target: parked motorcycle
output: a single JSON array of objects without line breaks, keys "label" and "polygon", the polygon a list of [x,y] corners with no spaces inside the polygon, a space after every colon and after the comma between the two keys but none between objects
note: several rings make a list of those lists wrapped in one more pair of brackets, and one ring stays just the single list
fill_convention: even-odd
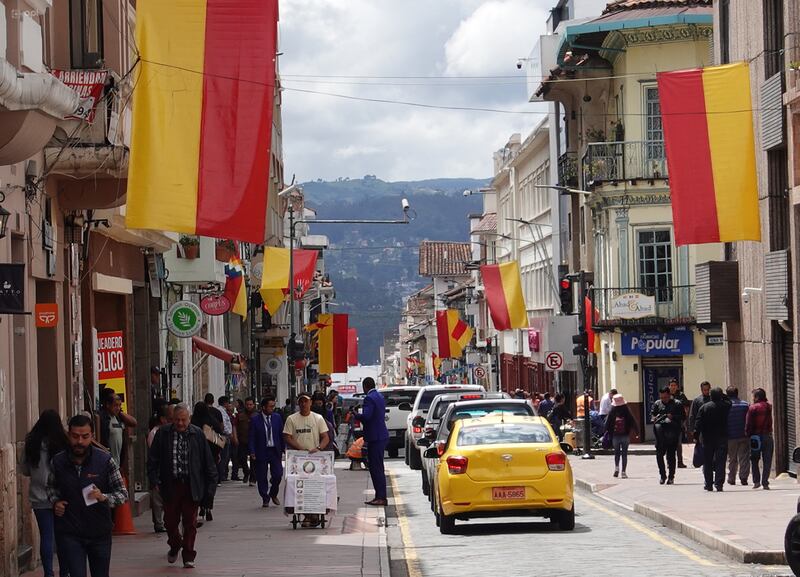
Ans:
[{"label": "parked motorcycle", "polygon": [[[790,521],[786,529],[784,543],[784,548],[786,560],[795,576],[800,577],[800,497],[797,504],[797,513]],[[794,463],[800,463],[800,446],[793,451],[792,459]]]}]

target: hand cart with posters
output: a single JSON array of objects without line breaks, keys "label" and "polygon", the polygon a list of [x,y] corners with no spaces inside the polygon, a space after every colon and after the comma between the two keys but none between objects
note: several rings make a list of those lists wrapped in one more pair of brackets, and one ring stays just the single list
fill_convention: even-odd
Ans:
[{"label": "hand cart with posters", "polygon": [[286,454],[286,460],[284,490],[284,512],[292,517],[291,521],[293,529],[297,529],[302,517],[309,517],[314,519],[312,527],[320,526],[324,528],[329,521],[328,517],[336,512],[338,499],[333,453],[329,451],[322,451],[314,453],[289,450]]}]

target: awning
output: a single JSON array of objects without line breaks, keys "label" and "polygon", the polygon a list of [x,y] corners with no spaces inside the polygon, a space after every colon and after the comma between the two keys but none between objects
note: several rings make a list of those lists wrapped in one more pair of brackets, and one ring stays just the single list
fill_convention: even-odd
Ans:
[{"label": "awning", "polygon": [[222,360],[227,363],[231,363],[234,359],[239,360],[239,354],[219,346],[201,337],[193,336],[192,341],[194,347],[203,352]]}]

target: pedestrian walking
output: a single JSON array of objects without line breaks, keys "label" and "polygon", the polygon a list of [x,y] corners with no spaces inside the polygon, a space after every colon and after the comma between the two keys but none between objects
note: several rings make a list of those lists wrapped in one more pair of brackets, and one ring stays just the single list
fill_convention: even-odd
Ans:
[{"label": "pedestrian walking", "polygon": [[[324,418],[318,414],[311,411],[312,401],[311,395],[305,391],[298,395],[298,404],[299,410],[288,417],[283,430],[283,435],[286,446],[291,449],[313,453],[323,450],[327,446],[329,439],[329,432]],[[305,515],[302,527],[316,527],[320,522],[319,515]]]},{"label": "pedestrian walking", "polygon": [[617,389],[612,388],[608,393],[601,398],[598,411],[600,416],[606,421],[608,415],[611,411],[613,407],[613,399],[618,393]]},{"label": "pedestrian walking", "polygon": [[100,443],[109,450],[117,465],[124,470],[127,463],[127,445],[125,441],[125,427],[135,428],[138,424],[135,418],[125,413],[122,409],[122,398],[111,389],[106,389],[106,393],[103,399],[102,408],[99,412],[100,416]]},{"label": "pedestrian walking", "polygon": [[220,413],[223,430],[223,435],[227,441],[220,453],[220,460],[218,464],[218,475],[219,483],[228,480],[229,463],[231,458],[231,452],[234,444],[238,444],[235,432],[230,415],[232,408],[231,400],[226,396],[220,396],[218,399],[218,409]]},{"label": "pedestrian walking", "polygon": [[[199,402],[195,404],[191,419],[191,424],[203,431],[204,426],[208,426],[215,432],[221,435],[223,432],[223,427],[221,421],[216,418],[212,411],[219,412],[216,408],[208,405],[209,394],[204,402]],[[202,502],[198,516],[206,521],[213,521],[214,493],[207,496],[206,500]],[[211,452],[215,466],[216,468],[219,462],[222,448],[210,440],[206,440]],[[218,472],[215,476],[219,485]],[[213,403],[213,396],[211,396],[212,401]]]},{"label": "pedestrian walking", "polygon": [[[150,486],[151,516],[155,533],[161,533],[166,532],[164,520],[164,510],[162,497],[156,486]],[[169,424],[170,420],[168,415],[171,411],[167,408],[171,405],[164,405],[159,408],[159,414],[152,418],[151,427],[146,439],[149,455],[156,432],[165,425]]]},{"label": "pedestrian walking", "polygon": [[546,416],[552,427],[556,433],[560,442],[563,441],[564,433],[560,427],[567,421],[573,419],[571,414],[566,406],[565,397],[562,393],[558,393],[555,395],[554,406]]},{"label": "pedestrian walking", "polygon": [[749,407],[747,402],[739,398],[738,388],[730,385],[726,391],[727,396],[731,403],[730,411],[728,417],[728,472],[727,481],[729,485],[735,485],[737,472],[742,485],[747,486],[750,470],[750,441],[745,431],[746,417]]},{"label": "pedestrian walking", "polygon": [[704,457],[703,470],[705,482],[704,487],[705,491],[712,491],[715,487],[719,492],[723,491],[725,476],[725,466],[727,459],[728,441],[727,437],[728,429],[728,417],[730,409],[730,403],[725,397],[721,388],[716,387],[710,390],[710,401],[702,406],[697,412],[694,431],[695,441],[702,444]]},{"label": "pedestrian walking", "polygon": [[681,423],[683,416],[683,410],[680,406],[672,397],[668,387],[662,387],[659,392],[659,399],[654,404],[651,411],[651,415],[654,426],[656,441],[656,453],[657,463],[660,475],[660,484],[673,484],[675,475],[677,448],[680,439]]},{"label": "pedestrian walking", "polygon": [[686,415],[690,402],[681,388],[677,379],[673,377],[668,384],[672,397],[682,408],[684,418],[681,421],[681,429],[680,438],[677,450],[677,468],[686,468],[683,456],[683,444],[688,441],[687,430]]},{"label": "pedestrian walking", "polygon": [[69,449],[54,456],[52,461],[53,481],[50,499],[53,503],[55,536],[60,559],[64,564],[70,577],[87,577],[87,560],[92,577],[108,577],[110,569],[113,525],[112,508],[124,504],[129,498],[118,464],[109,453],[92,446],[93,434],[93,422],[89,416],[81,414],[71,418],[68,424],[68,435]]},{"label": "pedestrian walking", "polygon": [[539,405],[537,414],[546,418],[555,405],[550,392],[545,392],[542,400]]},{"label": "pedestrian walking", "polygon": [[[44,577],[54,577],[53,558],[55,547],[54,520],[53,504],[50,500],[50,477],[52,473],[52,460],[55,455],[68,449],[69,443],[59,414],[51,408],[43,412],[25,439],[23,460],[20,473],[30,478],[28,497],[36,519],[39,532],[40,554]],[[66,563],[58,550],[59,576],[68,577],[69,573]]]},{"label": "pedestrian walking", "polygon": [[[751,441],[751,464],[753,476],[753,488],[757,489],[763,486],[764,490],[769,490],[770,475],[774,449],[772,410],[771,404],[768,402],[766,393],[763,388],[758,388],[753,391],[753,402],[747,411],[745,430]],[[759,461],[764,468],[760,470]]]},{"label": "pedestrian walking", "polygon": [[[287,421],[289,416],[294,413],[294,404],[292,398],[286,398],[285,403],[281,410],[284,421]],[[299,403],[299,398],[298,401]]]},{"label": "pedestrian walking", "polygon": [[626,467],[631,434],[638,436],[638,426],[622,394],[615,394],[612,400],[612,407],[605,420],[605,432],[611,436],[614,453],[615,470],[612,476],[627,479]]},{"label": "pedestrian walking", "polygon": [[700,385],[701,394],[694,398],[691,403],[686,430],[693,435],[695,428],[695,422],[697,413],[704,404],[710,401],[710,392],[711,386],[708,381],[704,381]]},{"label": "pedestrian walking", "polygon": [[285,446],[282,434],[284,427],[283,420],[280,414],[276,412],[276,402],[274,397],[268,396],[261,401],[261,413],[254,415],[250,424],[248,441],[249,455],[254,464],[255,474],[258,484],[258,490],[262,500],[262,507],[268,507],[270,500],[276,505],[280,505],[278,495],[283,473],[282,457],[285,450]]},{"label": "pedestrian walking", "polygon": [[237,454],[238,458],[233,470],[232,479],[238,480],[238,469],[241,468],[242,472],[242,482],[247,483],[252,487],[255,483],[255,471],[251,467],[249,462],[252,451],[249,446],[250,432],[250,423],[256,413],[256,406],[253,397],[247,397],[244,402],[243,409],[237,412],[235,420],[238,441]]},{"label": "pedestrian walking", "polygon": [[384,506],[388,505],[385,473],[384,468],[384,453],[389,437],[388,431],[385,420],[385,399],[375,388],[376,384],[373,378],[367,377],[362,382],[362,387],[366,394],[364,398],[361,412],[356,414],[356,418],[361,421],[364,428],[364,438],[367,445],[368,463],[371,478],[375,492],[374,498],[364,503],[375,506]]},{"label": "pedestrian walking", "polygon": [[195,545],[199,504],[212,500],[217,486],[217,466],[209,445],[201,429],[191,424],[188,406],[182,403],[175,407],[172,423],[161,427],[155,434],[147,462],[147,472],[151,486],[157,487],[163,500],[169,549],[167,559],[169,563],[175,563],[180,552],[185,568],[195,567],[196,554]]}]

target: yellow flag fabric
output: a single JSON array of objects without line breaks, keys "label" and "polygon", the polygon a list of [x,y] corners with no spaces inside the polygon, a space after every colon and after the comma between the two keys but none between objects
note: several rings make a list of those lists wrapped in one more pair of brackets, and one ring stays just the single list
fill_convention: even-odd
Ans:
[{"label": "yellow flag fabric", "polygon": [[262,283],[259,291],[265,306],[270,315],[275,315],[285,299],[285,291],[289,285],[289,267],[290,253],[288,248],[265,247],[263,262]]}]

